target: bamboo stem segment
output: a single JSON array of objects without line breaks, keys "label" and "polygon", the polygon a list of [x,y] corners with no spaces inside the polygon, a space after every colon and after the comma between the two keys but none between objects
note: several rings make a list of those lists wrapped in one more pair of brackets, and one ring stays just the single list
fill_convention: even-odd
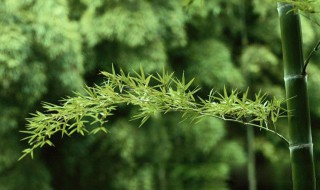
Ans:
[{"label": "bamboo stem segment", "polygon": [[249,190],[256,190],[257,188],[256,172],[255,163],[255,153],[254,136],[255,138],[254,132],[254,128],[250,127],[247,127],[247,140],[248,146],[247,144],[248,152],[248,162],[247,164],[248,172]]},{"label": "bamboo stem segment", "polygon": [[292,11],[293,5],[286,3],[278,3],[278,11],[280,19],[281,34],[284,66],[284,73],[286,96],[288,100],[287,104],[288,112],[289,112],[288,116],[290,143],[290,153],[292,170],[293,190],[316,190],[316,183],[313,156],[313,148],[311,130],[307,88],[307,76],[304,70],[302,47],[301,30],[299,15]]}]

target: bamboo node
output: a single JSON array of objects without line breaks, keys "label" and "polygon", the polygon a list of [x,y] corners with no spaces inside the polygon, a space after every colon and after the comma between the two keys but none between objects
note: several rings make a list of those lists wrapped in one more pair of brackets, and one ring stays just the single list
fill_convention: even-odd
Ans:
[{"label": "bamboo node", "polygon": [[298,149],[311,148],[313,147],[313,143],[303,143],[305,144],[300,144],[290,145],[289,147],[290,151],[293,151]]},{"label": "bamboo node", "polygon": [[278,7],[277,8],[279,14],[280,12],[280,15],[284,13],[286,13],[290,10],[292,10],[293,6],[292,4],[286,3],[278,3]]},{"label": "bamboo node", "polygon": [[308,75],[300,74],[297,74],[293,75],[288,75],[284,77],[285,82],[286,81],[288,80],[299,79],[303,79]]},{"label": "bamboo node", "polygon": [[278,3],[278,9],[283,8],[290,8],[290,9],[294,6],[292,4],[288,3]]}]

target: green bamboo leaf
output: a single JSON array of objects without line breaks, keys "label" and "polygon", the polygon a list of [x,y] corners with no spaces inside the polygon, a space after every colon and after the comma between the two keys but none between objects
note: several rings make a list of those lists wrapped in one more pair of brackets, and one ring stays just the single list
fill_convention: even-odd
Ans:
[{"label": "green bamboo leaf", "polygon": [[151,79],[152,75],[149,75],[145,80],[145,86],[148,86]]},{"label": "green bamboo leaf", "polygon": [[104,127],[102,125],[100,128],[100,132],[101,131],[107,134],[108,133],[110,132]]},{"label": "green bamboo leaf", "polygon": [[22,160],[25,156],[30,155],[32,159],[33,157],[33,149],[29,148],[26,149],[25,148],[22,152],[23,154],[18,160],[18,161]]},{"label": "green bamboo leaf", "polygon": [[182,86],[185,86],[185,75],[183,70],[181,82]]},{"label": "green bamboo leaf", "polygon": [[150,117],[150,115],[146,115],[145,118],[144,116],[140,123],[139,127],[141,127]]},{"label": "green bamboo leaf", "polygon": [[47,140],[44,142],[50,146],[54,146],[54,144],[49,140]]},{"label": "green bamboo leaf", "polygon": [[69,135],[71,135],[79,130],[76,128],[75,128],[69,132]]},{"label": "green bamboo leaf", "polygon": [[248,94],[249,93],[249,89],[248,87],[245,93],[243,93],[242,100],[243,103],[246,103]]},{"label": "green bamboo leaf", "polygon": [[224,92],[224,98],[227,99],[228,97],[228,95],[225,85],[223,90]]},{"label": "green bamboo leaf", "polygon": [[112,75],[115,76],[116,76],[115,67],[114,69],[114,64],[112,64]]},{"label": "green bamboo leaf", "polygon": [[21,130],[18,132],[29,134],[36,134],[36,132],[34,131],[29,131]]},{"label": "green bamboo leaf", "polygon": [[185,89],[183,90],[187,90],[193,83],[195,79],[194,77],[193,79],[192,79],[185,85]]}]

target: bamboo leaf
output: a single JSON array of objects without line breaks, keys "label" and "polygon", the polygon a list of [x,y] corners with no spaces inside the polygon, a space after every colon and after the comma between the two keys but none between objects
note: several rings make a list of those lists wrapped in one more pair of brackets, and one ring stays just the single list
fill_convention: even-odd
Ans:
[{"label": "bamboo leaf", "polygon": [[224,92],[224,98],[227,99],[228,97],[228,95],[225,85],[223,90]]},{"label": "bamboo leaf", "polygon": [[150,117],[150,115],[146,115],[145,118],[144,116],[140,123],[139,127],[141,127]]},{"label": "bamboo leaf", "polygon": [[242,98],[242,102],[245,103],[246,103],[248,94],[249,93],[249,89],[248,87],[246,91],[243,95]]},{"label": "bamboo leaf", "polygon": [[183,90],[187,90],[192,84],[195,79],[194,77],[193,79],[192,79],[185,85],[185,89]]}]

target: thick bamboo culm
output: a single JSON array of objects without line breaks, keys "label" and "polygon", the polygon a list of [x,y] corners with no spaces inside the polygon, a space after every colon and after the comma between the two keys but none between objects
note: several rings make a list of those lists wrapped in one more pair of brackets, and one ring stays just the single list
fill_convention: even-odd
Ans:
[{"label": "thick bamboo culm", "polygon": [[289,145],[292,171],[293,189],[296,190],[316,190],[316,184],[313,155],[313,147],[310,122],[310,118],[307,89],[307,75],[303,71],[303,65],[304,67],[303,58],[301,32],[300,19],[299,14],[292,10],[293,9],[293,5],[286,3],[278,3],[278,11],[280,19],[281,34],[284,66],[284,73],[286,96],[288,100],[287,104],[289,129],[290,147]]}]

